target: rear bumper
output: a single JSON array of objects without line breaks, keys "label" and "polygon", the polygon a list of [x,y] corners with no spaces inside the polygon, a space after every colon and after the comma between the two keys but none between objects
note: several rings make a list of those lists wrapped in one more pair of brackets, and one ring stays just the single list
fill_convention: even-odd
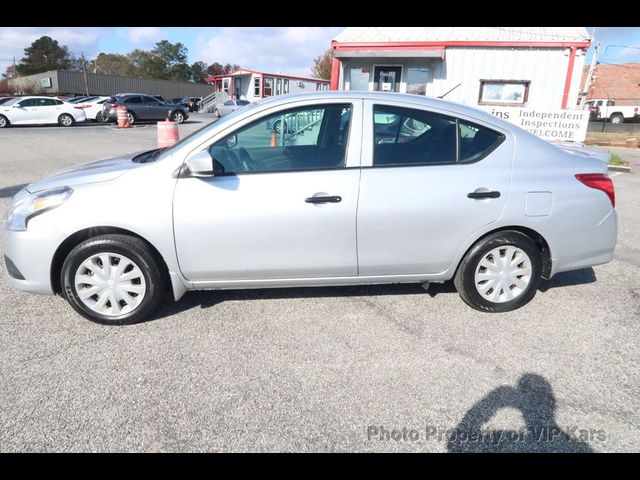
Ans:
[{"label": "rear bumper", "polygon": [[569,237],[570,241],[558,242],[558,248],[552,248],[552,267],[551,276],[557,273],[585,268],[610,262],[613,258],[617,239],[618,222],[616,210],[612,209],[610,213],[597,225],[580,232],[573,232]]}]

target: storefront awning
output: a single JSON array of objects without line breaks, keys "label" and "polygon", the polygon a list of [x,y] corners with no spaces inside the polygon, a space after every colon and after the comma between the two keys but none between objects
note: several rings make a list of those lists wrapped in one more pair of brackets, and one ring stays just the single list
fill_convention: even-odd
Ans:
[{"label": "storefront awning", "polygon": [[445,47],[440,47],[401,49],[392,48],[386,49],[383,47],[369,49],[365,48],[361,49],[336,49],[334,53],[336,58],[369,58],[373,57],[382,58],[437,58],[444,59],[444,55]]}]

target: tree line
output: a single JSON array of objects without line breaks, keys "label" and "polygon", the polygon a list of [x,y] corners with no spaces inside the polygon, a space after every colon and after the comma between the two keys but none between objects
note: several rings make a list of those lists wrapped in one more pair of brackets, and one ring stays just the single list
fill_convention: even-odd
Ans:
[{"label": "tree line", "polygon": [[[83,55],[78,56],[69,51],[68,47],[48,36],[43,36],[33,41],[30,46],[24,49],[24,56],[18,64],[9,66],[2,77],[13,78],[17,75],[24,76],[40,73],[51,70],[85,70],[89,73],[97,73],[102,74],[205,83],[204,78],[211,76],[224,75],[241,67],[236,64],[224,64],[217,62],[209,65],[201,60],[188,65],[188,48],[180,42],[174,43],[164,40],[157,42],[152,50],[135,49],[127,54],[99,53],[95,59],[87,60]],[[321,55],[313,59],[311,73],[315,78],[330,80],[333,50],[329,49]]]},{"label": "tree line", "polygon": [[82,56],[77,56],[70,52],[67,46],[60,45],[58,41],[48,36],[43,36],[33,41],[30,46],[24,49],[24,56],[16,66],[10,65],[3,76],[11,78],[17,75],[24,76],[40,73],[51,70],[85,70],[89,73],[93,73],[159,79],[205,83],[204,79],[209,76],[223,75],[240,68],[237,64],[223,64],[216,62],[210,65],[200,60],[188,65],[188,48],[180,42],[174,43],[164,40],[157,42],[152,50],[135,49],[127,54],[99,53],[96,58],[89,60]]}]

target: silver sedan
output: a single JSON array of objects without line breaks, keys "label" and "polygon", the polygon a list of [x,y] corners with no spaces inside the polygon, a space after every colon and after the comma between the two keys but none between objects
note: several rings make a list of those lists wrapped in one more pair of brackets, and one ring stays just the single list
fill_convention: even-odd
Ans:
[{"label": "silver sedan", "polygon": [[[503,312],[522,307],[535,296],[540,278],[611,261],[618,233],[614,191],[605,164],[576,150],[565,151],[479,109],[413,95],[357,92],[323,92],[280,96],[250,104],[167,148],[91,163],[33,183],[14,196],[3,230],[5,261],[10,285],[28,292],[63,295],[77,312],[95,322],[124,325],[145,319],[168,294],[176,300],[190,290],[453,281],[464,302],[483,312]],[[289,128],[266,128],[278,121]]]},{"label": "silver sedan", "polygon": [[219,105],[217,105],[214,110],[214,114],[219,118],[223,117],[238,109],[242,107],[250,104],[251,102],[244,100],[228,100]]}]

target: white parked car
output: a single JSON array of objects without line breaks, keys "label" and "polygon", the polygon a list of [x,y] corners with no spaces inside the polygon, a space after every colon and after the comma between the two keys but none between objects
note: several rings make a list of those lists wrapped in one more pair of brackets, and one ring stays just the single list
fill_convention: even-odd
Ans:
[{"label": "white parked car", "polygon": [[93,120],[99,122],[107,122],[108,118],[103,113],[103,104],[111,97],[107,96],[93,96],[79,102],[74,102],[75,105],[85,110],[86,120]]},{"label": "white parked car", "polygon": [[28,96],[24,97],[18,97],[7,102],[0,106],[0,129],[13,125],[48,124],[57,124],[67,127],[86,120],[86,116],[83,108],[73,104],[67,103],[55,98],[40,96]]}]

